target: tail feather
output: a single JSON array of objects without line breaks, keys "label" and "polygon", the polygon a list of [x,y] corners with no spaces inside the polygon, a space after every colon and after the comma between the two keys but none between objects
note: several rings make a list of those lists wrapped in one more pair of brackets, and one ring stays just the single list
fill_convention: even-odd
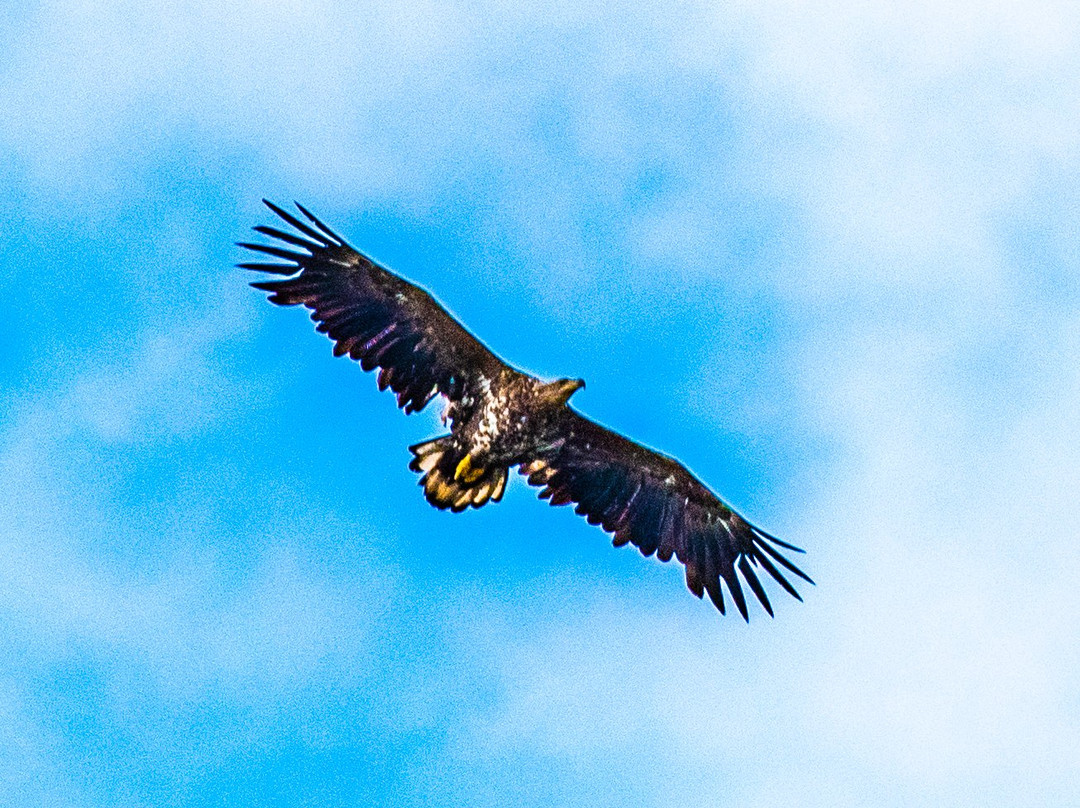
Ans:
[{"label": "tail feather", "polygon": [[468,483],[462,478],[455,479],[455,470],[460,460],[451,437],[446,436],[409,447],[414,456],[409,465],[409,469],[423,474],[419,482],[424,488],[426,500],[441,511],[448,508],[458,513],[469,507],[480,508],[489,501],[499,502],[504,494],[509,469],[496,467],[484,469],[482,474]]}]

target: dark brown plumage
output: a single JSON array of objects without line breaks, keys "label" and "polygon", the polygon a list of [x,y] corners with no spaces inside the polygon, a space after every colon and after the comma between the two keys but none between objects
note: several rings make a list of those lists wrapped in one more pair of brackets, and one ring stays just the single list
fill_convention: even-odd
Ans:
[{"label": "dark brown plumage", "polygon": [[241,246],[279,260],[271,263],[241,263],[240,267],[287,277],[252,283],[278,305],[306,305],[319,330],[332,338],[335,356],[348,354],[366,370],[379,369],[379,389],[391,388],[406,413],[422,410],[437,394],[446,398],[450,434],[413,446],[410,468],[420,473],[427,500],[437,508],[459,511],[502,499],[510,468],[516,466],[552,505],[576,503],[575,511],[613,535],[616,547],[630,543],[665,562],[676,556],[685,566],[687,587],[700,599],[706,592],[722,614],[726,609],[721,580],[744,619],[748,619],[744,582],[771,616],[772,607],[756,570],[762,569],[793,597],[802,600],[784,573],[813,582],[777,549],[803,552],[747,523],[675,460],[629,440],[585,418],[568,406],[568,400],[585,382],[570,378],[547,383],[502,363],[427,293],[363,256],[298,204],[307,223],[267,201],[266,205],[297,232],[259,226],[254,230],[289,247],[242,242]]}]

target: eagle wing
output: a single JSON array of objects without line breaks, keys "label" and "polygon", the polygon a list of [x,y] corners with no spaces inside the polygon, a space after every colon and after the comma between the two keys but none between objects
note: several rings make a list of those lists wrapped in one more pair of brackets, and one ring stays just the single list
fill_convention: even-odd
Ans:
[{"label": "eagle wing", "polygon": [[250,284],[254,287],[271,293],[268,300],[279,305],[303,305],[310,309],[318,331],[326,333],[334,342],[335,356],[349,355],[368,372],[379,366],[378,387],[397,393],[398,406],[408,413],[421,410],[437,393],[457,402],[480,376],[491,378],[505,365],[424,290],[408,282],[359,253],[298,203],[297,207],[310,223],[306,224],[267,200],[262,200],[275,213],[298,232],[292,233],[260,225],[253,229],[290,247],[240,242],[239,246],[279,259],[285,263],[240,263],[238,267],[292,277]]},{"label": "eagle wing", "polygon": [[544,487],[538,495],[554,505],[577,503],[576,512],[613,535],[614,546],[636,545],[646,557],[655,553],[663,563],[675,556],[684,564],[687,586],[700,599],[706,591],[720,613],[726,613],[720,581],[724,582],[742,617],[749,618],[741,581],[746,583],[771,617],[773,610],[755,568],[762,568],[789,594],[801,601],[801,597],[779,568],[812,584],[812,580],[776,549],[804,552],[751,525],[718,498],[677,461],[634,442],[568,409],[565,431],[555,447],[519,467],[531,484]]}]

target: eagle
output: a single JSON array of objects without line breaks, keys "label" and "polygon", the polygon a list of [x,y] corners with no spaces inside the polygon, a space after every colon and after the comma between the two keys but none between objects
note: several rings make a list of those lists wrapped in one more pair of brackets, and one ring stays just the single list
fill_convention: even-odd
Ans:
[{"label": "eagle", "polygon": [[306,222],[267,200],[262,200],[293,232],[261,225],[253,229],[277,244],[238,242],[241,247],[276,260],[237,264],[241,268],[281,277],[251,283],[277,305],[307,307],[317,328],[334,342],[334,356],[348,355],[366,371],[378,370],[379,390],[391,389],[405,414],[420,411],[438,395],[445,399],[444,424],[449,423],[450,433],[411,446],[410,469],[422,475],[419,482],[430,505],[455,512],[500,501],[515,466],[551,505],[575,504],[575,512],[612,535],[614,546],[635,545],[645,557],[654,555],[664,563],[675,557],[685,566],[686,587],[701,600],[706,592],[720,614],[726,613],[722,582],[744,620],[749,621],[744,582],[771,617],[774,611],[757,571],[762,570],[794,599],[803,600],[784,573],[814,583],[780,551],[804,552],[747,522],[676,460],[626,438],[578,413],[568,401],[586,383],[577,377],[546,381],[508,365],[478,340],[427,292],[358,252],[300,204],[295,205]]}]

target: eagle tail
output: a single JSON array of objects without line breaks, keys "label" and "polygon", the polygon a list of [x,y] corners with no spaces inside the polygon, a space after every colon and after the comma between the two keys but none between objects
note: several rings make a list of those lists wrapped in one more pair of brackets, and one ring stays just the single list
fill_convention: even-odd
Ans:
[{"label": "eagle tail", "polygon": [[[505,467],[478,468],[468,463],[468,456],[458,457],[459,451],[450,436],[445,436],[412,446],[410,450],[414,456],[409,465],[410,469],[423,475],[419,483],[424,487],[425,496],[429,503],[441,510],[448,508],[459,513],[469,507],[479,508],[489,501],[498,502],[503,497],[509,470]],[[461,475],[460,470],[464,466],[469,472]]]}]

